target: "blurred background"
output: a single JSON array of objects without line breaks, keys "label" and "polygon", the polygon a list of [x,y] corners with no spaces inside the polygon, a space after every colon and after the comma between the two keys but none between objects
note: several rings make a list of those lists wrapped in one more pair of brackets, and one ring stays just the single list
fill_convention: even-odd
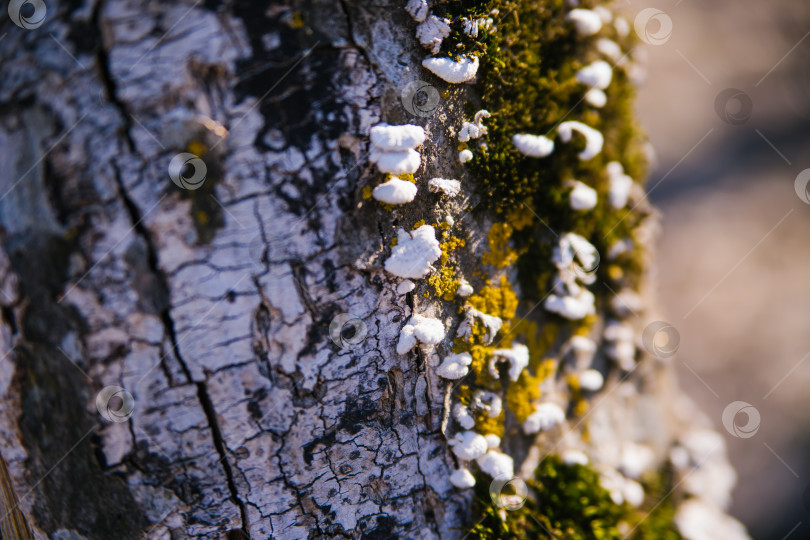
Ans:
[{"label": "blurred background", "polygon": [[[663,45],[644,45],[647,72],[637,105],[641,121],[648,132],[658,158],[648,180],[650,198],[662,212],[663,233],[659,241],[657,286],[661,314],[680,332],[680,348],[675,358],[681,383],[710,416],[724,437],[739,477],[731,513],[746,525],[755,539],[810,539],[810,249],[810,206],[801,200],[793,187],[798,174],[810,166],[810,2],[802,0],[720,0],[618,1],[614,5],[630,22],[643,8],[656,7],[672,19],[672,35]],[[735,437],[722,427],[722,411],[735,400],[752,404],[762,416],[759,430],[750,438]]]}]

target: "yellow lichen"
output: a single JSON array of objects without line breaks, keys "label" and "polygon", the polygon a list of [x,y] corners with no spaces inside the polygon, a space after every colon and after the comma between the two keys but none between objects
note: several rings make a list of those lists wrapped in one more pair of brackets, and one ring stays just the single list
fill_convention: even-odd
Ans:
[{"label": "yellow lichen", "polygon": [[199,157],[203,155],[207,150],[207,146],[203,143],[196,140],[189,143],[187,147],[188,151],[193,154]]},{"label": "yellow lichen", "polygon": [[370,186],[365,186],[362,191],[362,199],[367,200],[371,199],[373,190]]},{"label": "yellow lichen", "polygon": [[517,259],[518,255],[516,251],[509,245],[509,241],[513,232],[513,227],[507,223],[494,223],[490,228],[488,235],[489,252],[485,253],[482,258],[482,262],[497,268],[502,268],[513,264]]},{"label": "yellow lichen", "polygon": [[413,225],[412,230],[415,230],[424,225],[425,225],[426,221],[425,219],[422,219],[418,221]]}]

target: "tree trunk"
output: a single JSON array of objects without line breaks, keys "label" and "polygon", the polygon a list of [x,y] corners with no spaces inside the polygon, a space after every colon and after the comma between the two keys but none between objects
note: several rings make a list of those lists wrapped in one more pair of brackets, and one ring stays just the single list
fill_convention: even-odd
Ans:
[{"label": "tree trunk", "polygon": [[[481,94],[474,84],[447,84],[420,66],[427,52],[415,38],[416,23],[401,2],[292,1],[265,4],[246,0],[148,3],[125,0],[48,3],[45,23],[29,30],[2,20],[0,99],[0,302],[2,306],[0,378],[0,446],[21,511],[36,538],[53,538],[459,538],[476,520],[472,490],[454,487],[449,475],[465,464],[447,443],[460,429],[450,410],[458,401],[458,384],[436,375],[437,354],[448,355],[465,314],[463,297],[448,301],[422,278],[406,295],[396,292],[401,280],[383,268],[399,230],[453,218],[453,232],[467,241],[451,258],[477,291],[503,278],[516,284],[517,263],[491,264],[485,278],[474,273],[493,244],[490,228],[499,218],[459,162],[456,134]],[[650,360],[627,372],[605,367],[609,384],[595,396],[588,424],[606,456],[624,440],[646,440],[661,463],[680,433],[696,422],[671,413],[672,403],[681,402],[666,362]],[[380,122],[423,125],[430,139],[423,145],[416,201],[392,209],[367,195],[382,179],[369,157],[369,129]],[[562,433],[526,436],[516,415],[505,411],[501,450],[513,458],[517,476],[529,477],[538,461],[565,438]],[[446,336],[435,346],[422,343],[405,354],[396,353],[402,328],[416,314],[441,320]],[[437,89],[438,109],[416,115],[401,98],[421,78]],[[428,178],[461,178],[463,191],[455,198],[428,192]],[[520,294],[519,315],[544,327],[550,320],[565,325]],[[580,435],[585,425],[569,411],[569,438]],[[536,261],[536,277],[553,267],[546,261]],[[566,339],[558,338],[550,350],[559,353]],[[609,316],[600,308],[597,326]],[[633,215],[650,212],[643,204]],[[553,387],[569,384],[560,376]]]}]

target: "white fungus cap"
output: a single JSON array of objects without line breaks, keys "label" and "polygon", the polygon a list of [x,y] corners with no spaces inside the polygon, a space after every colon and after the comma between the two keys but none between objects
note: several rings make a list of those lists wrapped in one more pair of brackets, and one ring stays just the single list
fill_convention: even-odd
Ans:
[{"label": "white fungus cap", "polygon": [[482,410],[487,412],[488,417],[493,418],[498,417],[502,411],[502,401],[499,395],[492,392],[481,390],[479,390],[474,393],[471,403],[471,407],[475,410]]},{"label": "white fungus cap", "polygon": [[512,142],[519,152],[530,157],[545,157],[551,154],[554,149],[554,141],[544,136],[533,135],[529,134],[515,134],[512,138]]},{"label": "white fungus cap", "polygon": [[460,353],[447,356],[436,370],[437,375],[443,378],[454,380],[459,379],[467,374],[469,370],[468,366],[472,364],[472,356],[468,353]]},{"label": "white fungus cap", "polygon": [[582,37],[586,37],[596,34],[602,28],[602,20],[599,14],[590,10],[577,8],[572,10],[567,16],[566,20],[573,22],[576,28],[577,34]]},{"label": "white fungus cap", "polygon": [[454,471],[450,476],[450,481],[452,485],[458,488],[463,489],[474,487],[476,482],[474,477],[467,468],[462,468]]},{"label": "white fungus cap", "polygon": [[370,135],[370,142],[377,148],[382,151],[402,151],[412,149],[424,143],[425,139],[425,133],[423,128],[419,126],[407,124],[403,125],[390,125],[385,123],[381,123],[371,128]]},{"label": "white fungus cap", "polygon": [[479,65],[479,61],[478,57],[465,57],[457,62],[449,58],[443,57],[441,58],[427,58],[423,60],[422,65],[430,71],[447,82],[457,84],[472,80],[476,75]]},{"label": "white fungus cap", "polygon": [[378,169],[382,172],[396,175],[405,174],[412,174],[416,172],[421,164],[421,155],[416,151],[412,149],[408,149],[403,151],[383,151],[373,146],[369,155],[369,160],[377,165]]},{"label": "white fungus cap", "polygon": [[569,197],[570,207],[575,210],[589,210],[594,208],[597,203],[597,193],[594,189],[579,181],[574,180],[569,183],[574,186]]},{"label": "white fungus cap", "polygon": [[406,354],[415,346],[418,341],[428,345],[434,345],[439,343],[444,339],[445,333],[444,325],[440,320],[415,314],[413,315],[402,329],[400,335],[396,350],[398,354]]},{"label": "white fungus cap", "polygon": [[484,455],[487,451],[488,447],[486,439],[481,435],[471,431],[465,431],[459,433],[447,443],[453,446],[453,452],[459,459],[467,461],[473,460]]},{"label": "white fungus cap", "polygon": [[611,176],[609,179],[609,185],[608,198],[611,206],[616,209],[624,208],[626,205],[633,186],[633,179],[626,175],[622,174],[621,175]]},{"label": "white fungus cap", "polygon": [[487,441],[489,449],[496,449],[500,446],[501,440],[497,435],[493,434],[486,434],[485,437]]},{"label": "white fungus cap", "polygon": [[750,540],[745,528],[741,523],[724,513],[719,508],[700,498],[691,498],[683,502],[677,510],[674,519],[676,526],[685,540],[714,540],[722,538],[724,540]]},{"label": "white fungus cap", "polygon": [[598,60],[577,71],[576,77],[577,81],[592,88],[596,88],[602,90],[606,89],[610,84],[612,77],[612,67],[606,62],[602,60]]},{"label": "white fungus cap", "polygon": [[490,375],[497,379],[499,375],[497,364],[499,360],[506,360],[509,364],[509,376],[512,381],[517,381],[522,371],[528,366],[529,360],[529,350],[527,346],[523,344],[515,344],[509,349],[497,349],[493,351],[493,355],[490,359],[488,365]]},{"label": "white fungus cap", "polygon": [[615,62],[618,62],[622,56],[622,51],[620,46],[615,42],[606,38],[601,38],[596,43],[596,47],[599,52]]},{"label": "white fungus cap", "polygon": [[565,420],[565,413],[561,407],[553,403],[548,402],[540,404],[532,414],[527,417],[523,424],[523,429],[526,434],[533,434],[550,429],[561,423]]},{"label": "white fungus cap", "polygon": [[471,429],[475,427],[475,422],[474,418],[470,414],[468,408],[461,403],[456,403],[453,408],[453,416],[462,428],[467,430]]},{"label": "white fungus cap", "polygon": [[462,279],[459,286],[457,290],[457,294],[462,297],[467,297],[471,295],[474,291],[473,287],[464,279]]},{"label": "white fungus cap", "polygon": [[414,282],[410,280],[406,279],[399,283],[396,290],[398,295],[403,295],[408,293],[412,291],[416,286]]},{"label": "white fungus cap", "polygon": [[411,16],[415,21],[420,22],[424,21],[427,17],[429,10],[427,3],[427,0],[409,0],[405,8],[405,9]]},{"label": "white fungus cap", "polygon": [[417,186],[413,183],[393,176],[391,179],[375,187],[372,194],[375,199],[386,204],[397,205],[409,203],[413,201],[417,192]]},{"label": "white fungus cap", "polygon": [[494,449],[490,449],[482,456],[477,459],[477,462],[482,471],[495,479],[510,479],[514,477],[514,463],[511,457]]},{"label": "white fungus cap", "polygon": [[579,376],[579,386],[586,391],[597,391],[601,389],[604,384],[604,377],[600,372],[594,369],[589,369],[582,372]]},{"label": "white fungus cap", "polygon": [[400,229],[398,233],[398,244],[393,247],[391,256],[387,259],[384,265],[386,271],[399,277],[406,278],[423,278],[432,268],[431,263],[435,262],[441,255],[441,249],[435,235],[435,229],[429,225],[423,225],[410,232]]},{"label": "white fungus cap", "polygon": [[577,131],[586,138],[586,145],[584,150],[578,154],[579,159],[585,161],[590,160],[601,152],[604,141],[602,134],[598,131],[578,121],[568,121],[560,124],[557,128],[557,132],[560,138],[564,142],[570,142],[573,137],[573,131]]},{"label": "white fungus cap", "polygon": [[416,36],[424,48],[430,49],[432,54],[437,54],[440,50],[443,39],[447,37],[450,33],[449,20],[431,15],[417,26]]},{"label": "white fungus cap", "polygon": [[459,152],[459,161],[462,165],[463,164],[473,159],[473,154],[469,149],[465,149]]},{"label": "white fungus cap", "polygon": [[607,96],[603,91],[596,88],[592,88],[586,92],[584,96],[584,100],[590,105],[597,108],[602,108],[607,102]]},{"label": "white fungus cap", "polygon": [[643,473],[653,467],[655,460],[655,455],[652,449],[648,446],[630,441],[626,441],[622,444],[621,453],[620,471],[626,476],[633,479],[639,479]]},{"label": "white fungus cap", "polygon": [[562,462],[567,465],[587,465],[589,461],[588,456],[583,452],[579,450],[570,449],[563,452],[561,456]]},{"label": "white fungus cap", "polygon": [[466,313],[465,318],[459,326],[457,332],[458,337],[468,337],[472,334],[472,329],[475,323],[475,318],[479,319],[483,323],[485,328],[484,343],[486,345],[490,344],[500,329],[503,323],[502,319],[498,317],[486,314],[474,308],[467,304],[465,307]]},{"label": "white fungus cap", "polygon": [[605,23],[611,22],[613,16],[609,9],[603,6],[598,6],[594,8],[593,7],[593,11],[598,14],[601,20]]},{"label": "white fungus cap", "polygon": [[595,297],[591,292],[582,288],[576,296],[567,296],[549,295],[544,304],[546,310],[557,314],[570,320],[580,320],[587,316],[595,313]]},{"label": "white fungus cap", "polygon": [[434,178],[428,181],[428,187],[429,191],[434,193],[441,192],[450,197],[455,197],[460,192],[460,181],[452,179]]}]

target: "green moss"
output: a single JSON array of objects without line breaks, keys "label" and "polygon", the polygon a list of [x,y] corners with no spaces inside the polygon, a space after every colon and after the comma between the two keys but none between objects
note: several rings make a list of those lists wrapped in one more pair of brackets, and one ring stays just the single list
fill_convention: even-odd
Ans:
[{"label": "green moss", "polygon": [[674,504],[666,495],[671,485],[671,475],[663,471],[645,485],[646,499],[640,508],[632,509],[627,504],[617,505],[599,482],[599,474],[588,466],[563,464],[559,457],[551,455],[542,460],[533,478],[527,483],[529,497],[521,508],[511,511],[497,508],[490,498],[488,479],[482,477],[476,485],[476,505],[475,524],[468,533],[470,539],[501,539],[550,538],[572,540],[615,540],[626,538],[637,540],[676,540],[681,539],[673,526]]}]

